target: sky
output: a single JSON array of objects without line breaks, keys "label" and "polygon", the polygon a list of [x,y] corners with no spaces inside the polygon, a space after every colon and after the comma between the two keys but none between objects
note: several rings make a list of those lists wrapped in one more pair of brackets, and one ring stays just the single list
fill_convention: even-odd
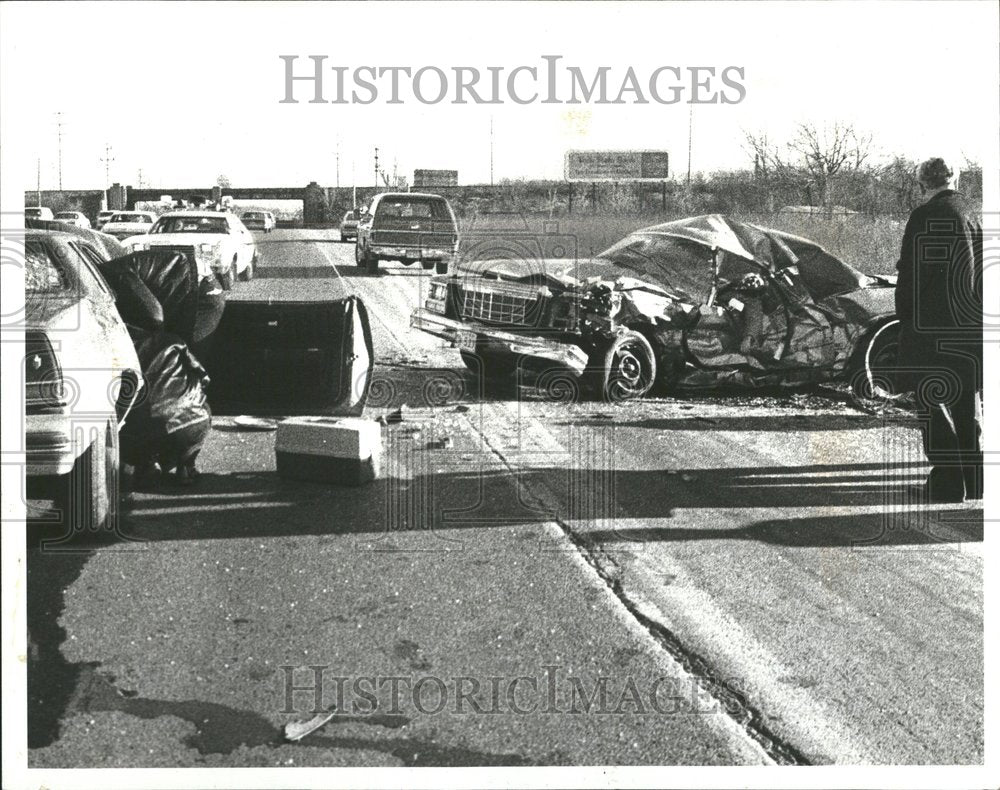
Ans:
[{"label": "sky", "polygon": [[[373,148],[378,145],[383,166],[412,178],[413,168],[457,169],[461,183],[489,183],[491,152],[493,178],[561,178],[566,149],[660,149],[670,151],[673,172],[686,171],[689,121],[692,129],[692,169],[703,172],[748,166],[743,131],[767,132],[772,140],[789,139],[797,123],[849,123],[874,136],[876,154],[978,161],[996,154],[997,126],[988,122],[997,101],[998,15],[996,3],[671,3],[585,4],[59,3],[6,3],[0,4],[4,175],[34,189],[38,170],[42,189],[57,187],[61,121],[62,183],[67,188],[102,188],[107,180],[154,187],[210,185],[223,173],[234,186],[301,186],[313,180],[330,187],[339,184],[372,184]],[[387,88],[373,105],[309,103],[309,88],[296,85],[297,104],[284,104],[284,55],[297,55],[296,68],[309,69],[308,55],[325,55],[327,66],[477,67],[544,66],[542,55],[558,55],[587,75],[606,65],[616,86],[629,66],[642,78],[660,66],[742,67],[745,98],[737,104],[571,104],[425,105],[408,96],[402,104],[386,105]]]}]

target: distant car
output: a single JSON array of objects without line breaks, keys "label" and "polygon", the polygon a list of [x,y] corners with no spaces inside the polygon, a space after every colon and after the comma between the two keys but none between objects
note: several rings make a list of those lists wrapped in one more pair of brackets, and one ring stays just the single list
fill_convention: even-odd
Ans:
[{"label": "distant car", "polygon": [[269,233],[275,226],[275,221],[273,216],[270,212],[262,211],[247,211],[242,214],[241,219],[243,223],[247,228],[252,229],[261,230],[265,233]]},{"label": "distant car", "polygon": [[594,258],[470,260],[458,263],[450,276],[432,279],[424,306],[411,315],[411,326],[455,343],[468,368],[501,378],[520,368],[572,373],[583,392],[615,401],[643,396],[657,383],[670,390],[803,385],[827,381],[850,381],[856,397],[878,400],[888,399],[898,333],[894,301],[895,277],[864,275],[805,238],[711,214],[637,230]]},{"label": "distant car", "polygon": [[102,231],[120,240],[147,233],[156,221],[156,214],[151,212],[135,211],[114,212],[111,218],[103,227]]},{"label": "distant car", "polygon": [[235,214],[226,212],[185,210],[162,214],[146,234],[125,238],[122,243],[130,251],[146,250],[156,247],[194,248],[199,270],[203,276],[209,271],[214,272],[224,289],[230,290],[236,278],[246,281],[252,279],[258,259],[258,252],[252,235]]},{"label": "distant car", "polygon": [[96,230],[102,230],[104,226],[116,212],[115,210],[101,210],[98,214],[95,225]]},{"label": "distant car", "polygon": [[360,214],[358,208],[345,213],[339,228],[341,242],[356,241],[357,237],[358,222]]},{"label": "distant car", "polygon": [[57,221],[73,225],[77,227],[88,229],[92,227],[88,218],[82,212],[74,211],[63,211],[55,214],[54,219]]},{"label": "distant car", "polygon": [[383,193],[375,196],[367,209],[361,214],[357,228],[356,264],[369,272],[377,273],[379,259],[396,260],[407,266],[419,261],[425,270],[435,268],[439,274],[445,274],[458,249],[458,230],[454,214],[447,200],[441,196],[424,193]]},{"label": "distant car", "polygon": [[54,220],[54,215],[50,208],[38,206],[40,207],[25,207],[24,212],[26,218],[46,220]]},{"label": "distant car", "polygon": [[119,431],[137,398],[142,384],[140,365],[131,338],[115,306],[114,295],[97,269],[106,261],[86,240],[71,234],[30,229],[25,231],[25,355],[24,359],[26,472],[30,497],[52,499],[63,515],[73,514],[73,529],[100,527],[114,502],[119,464]]}]

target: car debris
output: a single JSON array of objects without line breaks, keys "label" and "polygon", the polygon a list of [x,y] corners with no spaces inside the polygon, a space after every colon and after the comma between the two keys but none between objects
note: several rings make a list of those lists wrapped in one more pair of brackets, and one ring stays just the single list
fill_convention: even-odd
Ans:
[{"label": "car debris", "polygon": [[292,742],[298,741],[326,725],[336,714],[336,710],[330,711],[318,714],[305,721],[295,721],[287,723],[284,728],[284,736],[285,740]]}]

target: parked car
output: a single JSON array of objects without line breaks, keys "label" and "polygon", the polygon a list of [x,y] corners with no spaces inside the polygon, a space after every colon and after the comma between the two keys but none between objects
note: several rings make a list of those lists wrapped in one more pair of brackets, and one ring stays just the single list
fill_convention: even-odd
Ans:
[{"label": "parked car", "polygon": [[457,223],[451,207],[444,197],[423,193],[383,193],[375,196],[370,205],[362,212],[357,226],[356,263],[369,272],[377,272],[379,259],[396,260],[408,266],[419,261],[425,270],[435,268],[438,274],[445,274],[458,248]]},{"label": "parked car", "polygon": [[117,211],[108,209],[108,210],[100,210],[96,219],[95,228],[99,230],[102,230],[104,226]]},{"label": "parked car", "polygon": [[24,207],[24,213],[26,218],[46,220],[54,220],[54,215],[50,208],[38,206],[34,207]]},{"label": "parked car", "polygon": [[262,211],[247,211],[242,214],[241,219],[243,223],[247,228],[261,230],[265,233],[269,233],[275,226],[275,221],[273,216],[270,212]]},{"label": "parked car", "polygon": [[58,231],[82,239],[99,251],[105,259],[110,260],[124,255],[128,252],[116,238],[102,232],[87,228],[82,228],[53,220],[46,220],[25,218],[25,227],[38,230]]},{"label": "parked car", "polygon": [[102,229],[103,232],[120,240],[149,232],[156,220],[156,213],[141,211],[122,211],[114,212],[112,216]]},{"label": "parked car", "polygon": [[467,366],[490,377],[508,375],[518,367],[575,378],[575,385],[598,397],[620,400],[642,396],[658,383],[669,389],[795,385],[841,379],[849,379],[860,397],[882,397],[895,355],[898,322],[894,318],[895,277],[864,275],[809,240],[714,214],[674,221],[634,232],[593,259],[477,260],[458,263],[450,276],[432,278],[424,307],[413,312],[410,325],[453,342]]},{"label": "parked car", "polygon": [[105,259],[94,246],[72,234],[27,229],[25,233],[25,312],[26,320],[24,370],[26,423],[25,440],[29,497],[54,500],[61,522],[75,531],[100,528],[114,503],[119,462],[119,432],[138,396],[142,383],[139,361],[128,332],[117,311],[114,296],[98,269]]},{"label": "parked car", "polygon": [[89,220],[82,212],[74,211],[63,211],[55,214],[54,220],[86,229],[91,229],[91,224]]},{"label": "parked car", "polygon": [[147,234],[130,237],[123,240],[123,245],[130,251],[144,250],[159,247],[194,249],[199,268],[203,275],[209,269],[215,273],[224,289],[229,290],[236,278],[246,281],[252,279],[259,257],[253,237],[237,216],[228,212],[186,210],[161,214]]},{"label": "parked car", "polygon": [[354,209],[345,213],[339,227],[340,238],[341,242],[357,241],[357,232],[360,213],[359,209]]}]

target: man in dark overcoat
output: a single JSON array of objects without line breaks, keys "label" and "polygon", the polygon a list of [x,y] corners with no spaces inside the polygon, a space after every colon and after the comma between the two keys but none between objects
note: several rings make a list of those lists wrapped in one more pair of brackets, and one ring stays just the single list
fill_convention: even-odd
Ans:
[{"label": "man in dark overcoat", "polygon": [[905,228],[897,270],[896,310],[900,321],[898,369],[901,388],[915,391],[921,409],[924,450],[932,469],[919,494],[925,502],[953,502],[982,499],[982,466],[983,462],[981,426],[983,377],[982,326],[982,287],[983,241],[981,222],[952,184],[953,170],[940,158],[931,158],[920,165],[916,174],[926,201],[912,212]]}]

